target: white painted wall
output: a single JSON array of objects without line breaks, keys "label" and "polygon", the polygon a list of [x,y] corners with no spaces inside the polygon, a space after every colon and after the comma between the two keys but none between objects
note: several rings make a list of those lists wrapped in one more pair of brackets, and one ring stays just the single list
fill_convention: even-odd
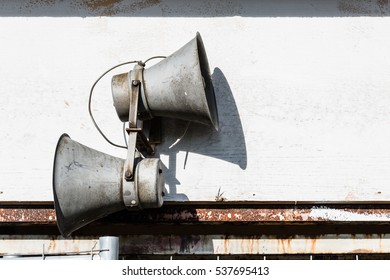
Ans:
[{"label": "white painted wall", "polygon": [[[93,5],[88,1],[37,1],[1,1],[0,6],[0,129],[0,201],[52,201],[52,165],[56,141],[66,131],[73,139],[103,152],[124,158],[127,151],[112,147],[101,138],[89,118],[87,108],[89,89],[97,77],[108,68],[123,61],[146,58],[156,55],[169,55],[195,36],[196,30],[201,33],[207,52],[217,97],[221,128],[219,133],[192,123],[182,141],[169,150],[170,145],[183,134],[186,124],[178,121],[166,121],[165,141],[158,150],[166,168],[167,200],[214,201],[219,191],[226,200],[277,201],[374,201],[379,202],[390,201],[390,9],[387,1],[318,1],[310,0],[288,1],[98,1]],[[93,109],[97,120],[107,134],[117,143],[123,143],[122,126],[112,105],[109,76],[98,85],[94,96]],[[119,72],[129,71],[130,67],[123,67]]]}]

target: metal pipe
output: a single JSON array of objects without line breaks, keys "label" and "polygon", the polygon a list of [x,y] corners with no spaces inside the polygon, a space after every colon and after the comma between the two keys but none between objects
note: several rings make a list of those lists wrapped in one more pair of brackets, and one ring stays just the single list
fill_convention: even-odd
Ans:
[{"label": "metal pipe", "polygon": [[119,237],[111,236],[105,236],[99,238],[99,243],[100,251],[99,255],[101,260],[118,260],[119,256]]},{"label": "metal pipe", "polygon": [[13,255],[4,255],[2,259],[5,260],[56,260],[98,260],[98,258],[96,258],[97,254],[93,255],[90,255],[86,254],[84,255],[51,255],[45,256],[47,255],[41,256],[33,256]]}]

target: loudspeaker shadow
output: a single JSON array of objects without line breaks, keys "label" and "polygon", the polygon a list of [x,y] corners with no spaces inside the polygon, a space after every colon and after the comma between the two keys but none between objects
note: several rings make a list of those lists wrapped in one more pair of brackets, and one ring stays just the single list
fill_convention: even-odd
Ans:
[{"label": "loudspeaker shadow", "polygon": [[[165,166],[165,180],[169,187],[168,196],[177,196],[178,200],[184,201],[189,199],[183,194],[177,194],[177,187],[180,183],[176,176],[176,171],[180,168],[185,169],[187,164],[191,159],[191,153],[199,154],[229,162],[238,166],[244,171],[247,167],[247,151],[245,138],[239,114],[232,91],[226,78],[221,69],[215,67],[212,76],[219,119],[219,129],[217,132],[213,127],[191,122],[173,119],[164,119],[162,126],[163,134],[162,138],[163,142],[158,146],[157,155],[165,155],[169,157],[168,166]],[[177,154],[180,152],[186,152],[185,162],[177,163]]]}]

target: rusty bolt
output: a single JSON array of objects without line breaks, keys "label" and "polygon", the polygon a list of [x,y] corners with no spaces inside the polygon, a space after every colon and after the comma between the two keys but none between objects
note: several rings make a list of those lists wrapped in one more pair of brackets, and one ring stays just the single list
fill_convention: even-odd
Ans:
[{"label": "rusty bolt", "polygon": [[133,86],[138,86],[139,85],[139,81],[137,80],[133,80],[132,83]]},{"label": "rusty bolt", "polygon": [[128,169],[125,173],[125,177],[128,179],[132,178],[132,172],[129,170]]}]

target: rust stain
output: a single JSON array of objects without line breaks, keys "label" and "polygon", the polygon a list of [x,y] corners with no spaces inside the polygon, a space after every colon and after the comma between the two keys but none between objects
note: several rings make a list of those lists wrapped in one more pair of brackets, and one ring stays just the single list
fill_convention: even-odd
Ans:
[{"label": "rust stain", "polygon": [[292,239],[285,239],[282,241],[286,243],[287,250],[286,253],[291,253],[292,251],[292,244],[291,246]]},{"label": "rust stain", "polygon": [[55,223],[56,219],[55,210],[53,209],[22,209],[4,208],[0,210],[0,223],[17,223],[21,222],[26,223]]},{"label": "rust stain", "polygon": [[249,244],[248,253],[251,254],[258,254],[259,252],[259,244],[260,246],[259,239],[257,238],[252,238],[249,240]]},{"label": "rust stain", "polygon": [[154,6],[160,4],[161,1],[159,0],[144,0],[142,1],[138,1],[129,5],[130,10],[134,12],[135,11],[140,10]]},{"label": "rust stain", "polygon": [[383,252],[383,241],[382,243],[384,236],[383,234],[379,234],[379,251],[382,252]]},{"label": "rust stain", "polygon": [[122,0],[96,0],[98,1],[92,0],[88,0],[90,1],[86,1],[81,4],[83,7],[87,9],[94,14],[97,13],[104,16],[112,16],[116,14],[120,11],[117,6],[118,3],[122,2]]},{"label": "rust stain", "polygon": [[282,254],[284,254],[292,252],[291,241],[291,239],[277,239],[277,251],[281,253]]},{"label": "rust stain", "polygon": [[287,222],[292,221],[313,221],[316,219],[309,217],[311,209],[285,209],[283,208],[245,209],[229,208],[231,209],[196,209],[196,216],[192,216],[189,218],[195,219],[199,221],[242,221],[285,221]]},{"label": "rust stain", "polygon": [[277,239],[277,253],[280,253],[284,251],[284,249],[283,247],[281,251],[280,248],[281,247],[283,246],[283,244],[280,239]]},{"label": "rust stain", "polygon": [[91,7],[89,8],[94,8],[94,9],[103,7],[112,6],[123,0],[88,0],[90,1],[85,1],[86,6]]},{"label": "rust stain", "polygon": [[82,6],[87,9],[92,13],[97,13],[106,16],[112,16],[119,13],[133,13],[143,9],[151,7],[160,4],[160,0],[153,0],[133,1],[129,3],[127,1],[119,0],[100,0],[98,1],[94,0],[91,0],[83,2]]},{"label": "rust stain", "polygon": [[315,252],[316,247],[317,239],[310,239],[311,244],[310,248],[310,252]]},{"label": "rust stain", "polygon": [[[236,222],[281,223],[292,223],[296,222],[305,223],[318,222],[339,221],[344,216],[349,221],[360,221],[361,216],[373,217],[377,221],[390,221],[390,208],[380,207],[359,206],[353,207],[341,207],[337,208],[327,207],[320,208],[312,206],[299,208],[295,207],[275,208],[222,208],[194,207],[190,206],[186,207],[179,207],[166,207],[156,210],[151,209],[135,213],[126,211],[119,213],[115,220],[130,220],[136,222],[222,222]],[[20,222],[41,223],[56,223],[56,217],[55,210],[44,208],[0,207],[0,223],[16,223]],[[332,213],[333,209],[341,213],[341,217],[332,215],[328,215],[328,212]],[[313,214],[314,209],[317,214]]]},{"label": "rust stain", "polygon": [[356,249],[354,250],[353,250],[349,253],[356,254],[369,254],[376,253],[380,253],[382,252],[378,252],[374,250],[366,249]]},{"label": "rust stain", "polygon": [[228,254],[230,253],[229,246],[229,240],[228,238],[224,238],[223,241],[223,247],[224,245],[223,252],[224,254]]},{"label": "rust stain", "polygon": [[247,245],[248,241],[246,239],[242,239],[240,243],[240,249],[242,252],[246,252],[245,248],[246,246],[244,245]]},{"label": "rust stain", "polygon": [[53,251],[53,241],[55,244],[55,240],[51,241],[53,240],[49,241],[49,243],[47,247],[46,249],[45,247],[45,252],[52,251]]},{"label": "rust stain", "polygon": [[[313,254],[322,253],[331,254],[335,252],[325,250],[317,247],[317,243],[322,243],[323,239],[326,239],[326,235],[320,235],[315,238],[307,238],[304,246],[300,245],[300,241],[294,244],[292,243],[301,238],[298,236],[293,236],[290,238],[277,238],[273,239],[263,238],[260,236],[254,236],[242,238],[232,236],[223,238],[223,251],[218,253],[227,254],[238,251],[244,254],[264,254],[264,247],[273,248],[275,254],[295,254],[300,253]],[[363,238],[359,237],[360,243],[356,243],[355,248],[349,250],[347,249],[344,253],[358,254],[369,253],[383,253],[382,243],[383,235],[379,236],[378,246],[375,245],[375,241],[370,243],[369,247],[367,241],[377,237],[369,235]],[[339,235],[333,236],[331,237],[335,240],[339,240]],[[357,236],[350,236],[354,240]],[[265,242],[261,247],[261,242],[265,241]],[[309,249],[306,244],[310,244]],[[239,243],[235,243],[236,239]]]}]

